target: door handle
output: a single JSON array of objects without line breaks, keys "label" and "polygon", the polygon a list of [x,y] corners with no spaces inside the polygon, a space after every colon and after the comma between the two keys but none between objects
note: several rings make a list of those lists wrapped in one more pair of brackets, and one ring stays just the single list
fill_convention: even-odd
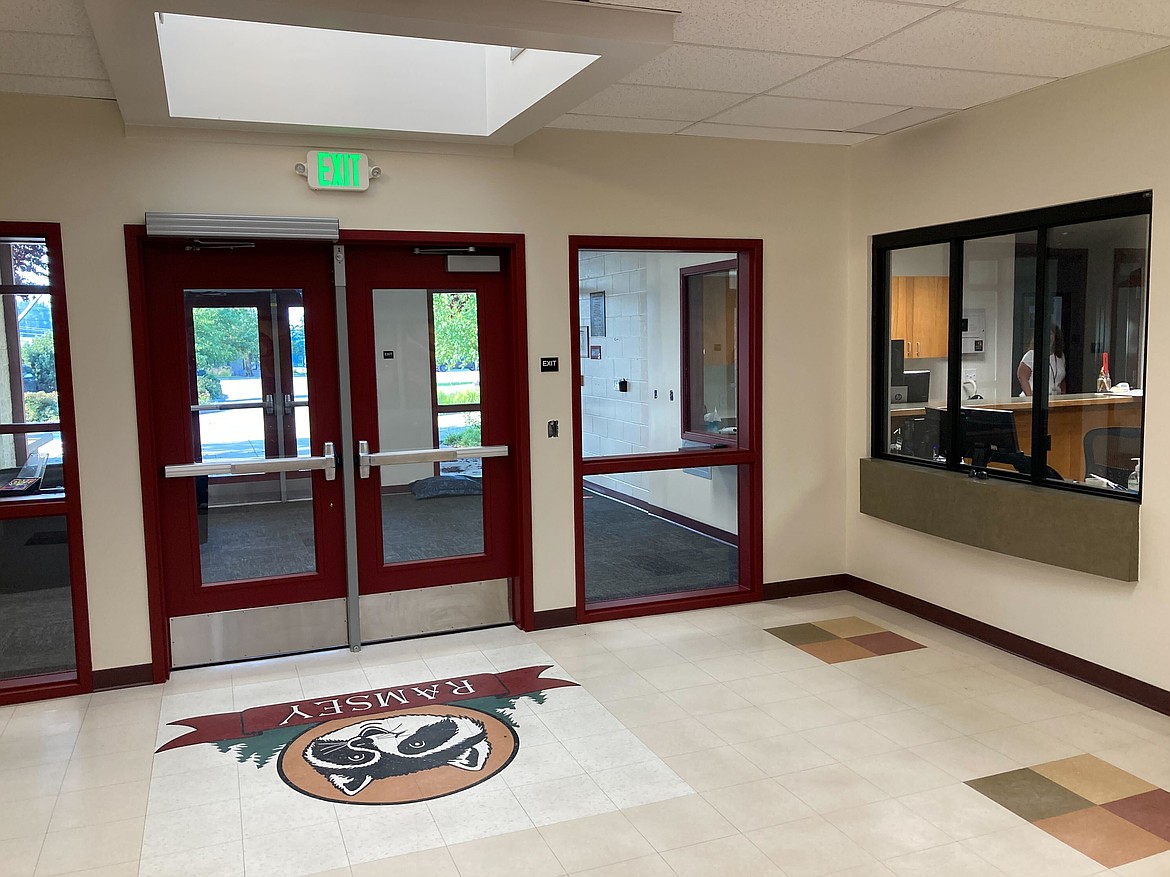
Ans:
[{"label": "door handle", "polygon": [[268,474],[299,471],[323,471],[326,481],[335,480],[337,463],[334,443],[326,442],[323,446],[323,452],[320,456],[262,459],[231,459],[207,462],[168,465],[164,467],[164,478],[197,477],[215,475],[235,475]]},{"label": "door handle", "polygon": [[264,398],[265,414],[270,416],[275,414],[274,394],[266,394]]},{"label": "door handle", "polygon": [[461,459],[476,458],[507,457],[510,451],[508,446],[485,446],[450,448],[424,448],[370,453],[368,441],[358,441],[358,470],[360,478],[369,478],[371,466],[380,466],[419,463],[452,462]]},{"label": "door handle", "polygon": [[916,356],[920,356],[920,351],[921,347],[920,342],[915,342],[915,350]]}]

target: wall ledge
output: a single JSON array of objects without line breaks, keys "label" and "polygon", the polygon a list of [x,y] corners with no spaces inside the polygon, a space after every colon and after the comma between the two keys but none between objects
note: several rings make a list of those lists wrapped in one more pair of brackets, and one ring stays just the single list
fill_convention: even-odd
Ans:
[{"label": "wall ledge", "polygon": [[864,514],[931,535],[1007,555],[1126,582],[1138,581],[1140,504],[1072,491],[1045,488],[1003,479],[973,479],[962,473],[877,458],[863,458],[860,462],[860,511]]}]

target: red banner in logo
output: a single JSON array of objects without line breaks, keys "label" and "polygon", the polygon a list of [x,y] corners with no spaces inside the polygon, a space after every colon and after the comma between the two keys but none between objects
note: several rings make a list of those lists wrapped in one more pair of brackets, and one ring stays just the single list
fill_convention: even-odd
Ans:
[{"label": "red banner in logo", "polygon": [[552,666],[547,665],[512,670],[497,674],[479,674],[340,695],[335,697],[291,702],[252,708],[237,712],[191,717],[168,724],[189,726],[193,730],[165,744],[156,751],[160,752],[196,744],[245,738],[278,728],[318,723],[332,719],[393,710],[496,696],[516,696],[577,684],[566,680],[540,678],[540,674]]}]

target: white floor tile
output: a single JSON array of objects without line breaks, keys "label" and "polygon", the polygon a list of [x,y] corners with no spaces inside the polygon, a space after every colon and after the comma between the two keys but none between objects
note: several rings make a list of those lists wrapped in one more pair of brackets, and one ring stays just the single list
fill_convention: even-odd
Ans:
[{"label": "white floor tile", "polygon": [[302,877],[331,869],[347,868],[348,859],[339,824],[334,821],[314,826],[310,829],[296,829],[270,834],[247,837],[243,841],[245,870],[248,877]]},{"label": "white floor tile", "polygon": [[349,808],[359,811],[356,815],[339,820],[350,864],[370,862],[385,858],[444,846],[444,840],[429,810],[422,806],[406,809],[389,806],[377,807]]}]

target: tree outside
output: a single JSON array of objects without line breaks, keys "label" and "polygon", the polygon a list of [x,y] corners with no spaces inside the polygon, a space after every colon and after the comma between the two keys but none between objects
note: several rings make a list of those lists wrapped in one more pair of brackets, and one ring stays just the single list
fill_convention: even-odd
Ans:
[{"label": "tree outside", "polygon": [[195,360],[199,403],[224,401],[226,397],[222,388],[221,379],[230,376],[232,363],[241,361],[244,376],[252,377],[259,359],[258,311],[254,308],[198,307],[192,309],[195,345]]}]

